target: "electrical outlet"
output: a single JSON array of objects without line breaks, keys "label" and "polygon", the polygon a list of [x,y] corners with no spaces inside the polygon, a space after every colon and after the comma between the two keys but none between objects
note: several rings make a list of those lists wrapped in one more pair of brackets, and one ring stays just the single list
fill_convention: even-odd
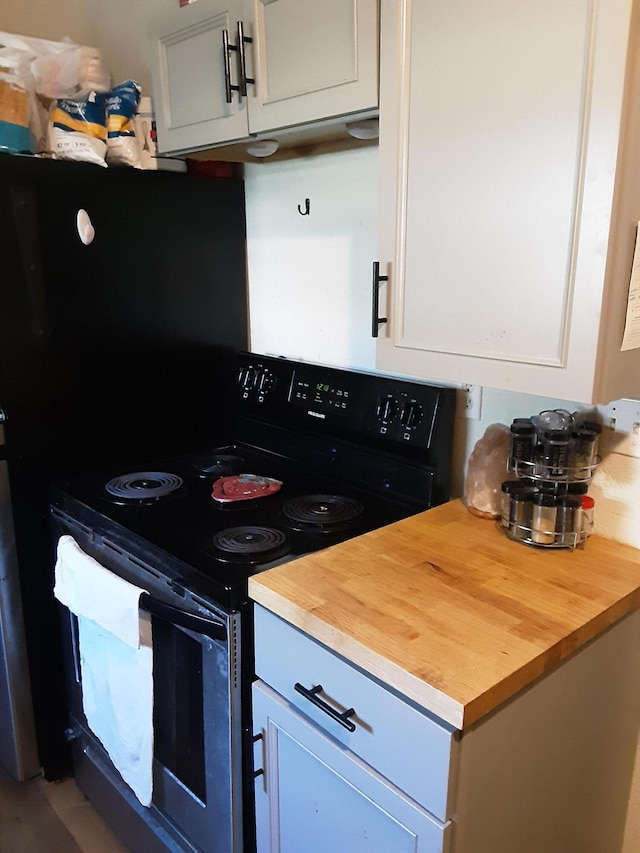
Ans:
[{"label": "electrical outlet", "polygon": [[464,406],[464,416],[468,419],[480,420],[481,416],[482,396],[482,386],[474,385],[463,383],[462,386]]},{"label": "electrical outlet", "polygon": [[600,456],[607,452],[613,452],[631,457],[640,458],[640,399],[623,398],[605,406],[599,406],[598,410],[602,419],[602,432],[600,438]]}]

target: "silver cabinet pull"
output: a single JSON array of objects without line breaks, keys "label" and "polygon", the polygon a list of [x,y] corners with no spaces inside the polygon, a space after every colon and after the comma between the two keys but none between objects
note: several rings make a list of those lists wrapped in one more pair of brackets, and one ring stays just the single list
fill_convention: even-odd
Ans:
[{"label": "silver cabinet pull", "polygon": [[[247,96],[247,84],[255,84],[255,77],[247,78],[245,44],[253,44],[253,39],[244,35],[243,21],[237,21],[237,41],[235,45],[230,43],[228,30],[224,29],[222,33],[223,43],[223,55],[226,103],[232,103],[233,92],[238,91],[240,98]],[[230,51],[236,52],[238,57],[238,73],[239,81],[237,85],[231,83],[231,66]]]},{"label": "silver cabinet pull", "polygon": [[255,84],[255,78],[248,78],[246,72],[246,58],[244,46],[253,42],[253,38],[244,36],[244,29],[242,21],[237,21],[237,48],[239,60],[240,78],[240,95],[246,97],[247,95],[247,84]]},{"label": "silver cabinet pull", "polygon": [[223,52],[224,72],[226,103],[232,103],[232,90],[239,88],[236,86],[232,86],[231,81],[230,56],[230,50],[234,48],[229,43],[229,37],[228,32],[225,28],[222,32],[223,44]]}]

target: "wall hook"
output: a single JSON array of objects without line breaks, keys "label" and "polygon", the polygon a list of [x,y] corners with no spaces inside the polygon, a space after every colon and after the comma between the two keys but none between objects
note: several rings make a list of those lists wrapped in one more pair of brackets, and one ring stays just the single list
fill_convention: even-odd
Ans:
[{"label": "wall hook", "polygon": [[309,215],[310,211],[310,199],[306,197],[305,202],[305,206],[304,210],[302,209],[300,205],[298,205],[298,211],[300,215]]}]

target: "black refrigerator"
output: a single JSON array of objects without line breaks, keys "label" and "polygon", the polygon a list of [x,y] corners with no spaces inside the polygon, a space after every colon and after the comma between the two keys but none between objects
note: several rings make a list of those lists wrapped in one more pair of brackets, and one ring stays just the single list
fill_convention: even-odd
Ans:
[{"label": "black refrigerator", "polygon": [[32,774],[35,762],[49,780],[58,778],[70,770],[65,735],[66,718],[57,606],[53,596],[54,545],[48,523],[49,484],[64,472],[150,456],[224,442],[233,414],[231,406],[237,352],[248,346],[244,188],[241,178],[135,170],[0,154],[0,762],[18,779]]}]

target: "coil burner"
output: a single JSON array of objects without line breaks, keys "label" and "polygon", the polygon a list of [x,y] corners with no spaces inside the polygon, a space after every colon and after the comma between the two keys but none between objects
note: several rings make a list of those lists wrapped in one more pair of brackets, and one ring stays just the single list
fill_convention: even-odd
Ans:
[{"label": "coil burner", "polygon": [[160,499],[176,493],[184,485],[181,477],[171,473],[151,471],[129,473],[113,478],[105,486],[105,490],[114,502],[122,504],[127,504],[131,503],[144,504],[154,503]]},{"label": "coil burner", "polygon": [[215,534],[212,541],[217,557],[225,562],[252,563],[262,563],[274,560],[288,553],[289,549],[289,544],[285,533],[277,529],[268,527],[247,525],[223,529]]},{"label": "coil burner", "polygon": [[363,513],[363,506],[359,501],[340,495],[313,494],[295,498],[285,503],[282,507],[282,512],[291,528],[300,531],[333,532],[344,528]]}]

